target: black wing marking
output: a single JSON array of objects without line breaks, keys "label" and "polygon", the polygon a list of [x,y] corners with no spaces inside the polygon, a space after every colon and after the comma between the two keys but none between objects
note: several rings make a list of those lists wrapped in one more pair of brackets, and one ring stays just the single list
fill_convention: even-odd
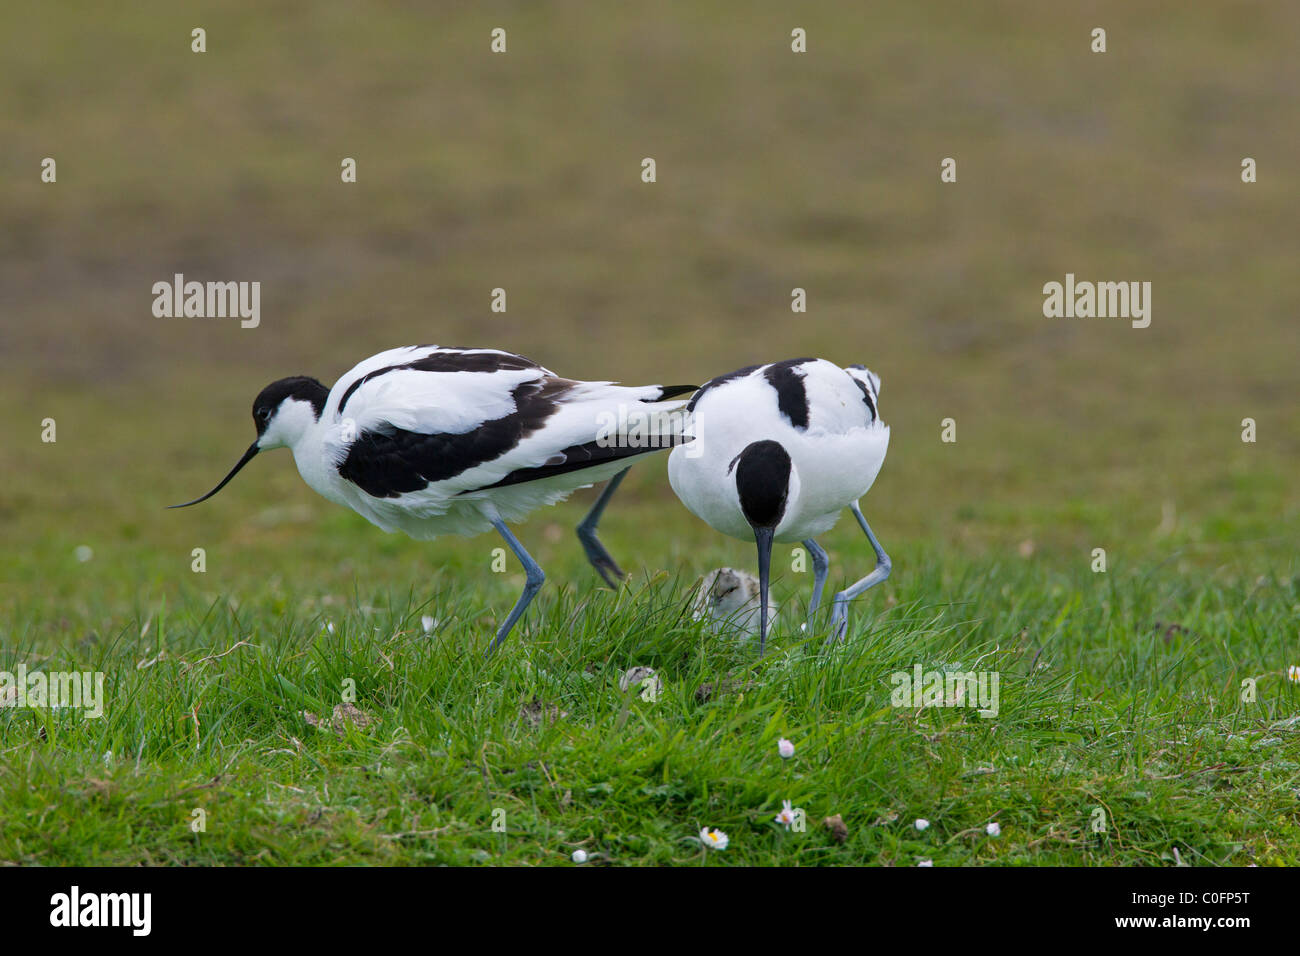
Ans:
[{"label": "black wing marking", "polygon": [[463,494],[544,479],[654,452],[691,441],[693,436],[685,435],[672,435],[661,438],[659,444],[647,447],[622,447],[603,444],[596,440],[564,449],[542,466],[518,469],[508,474],[495,483],[475,489],[467,489]]},{"label": "black wing marking", "polygon": [[809,422],[809,403],[803,380],[803,374],[795,370],[798,366],[816,359],[800,358],[770,364],[764,371],[764,377],[777,393],[779,411],[788,419],[793,427],[800,430],[806,429]]},{"label": "black wing marking", "polygon": [[392,427],[363,431],[351,445],[337,473],[366,493],[379,498],[393,498],[405,493],[422,490],[430,483],[445,480],[500,457],[541,427],[559,407],[562,398],[576,383],[566,379],[549,378],[519,384],[512,392],[516,410],[500,418],[487,421],[470,431],[457,434],[440,433],[428,434]]},{"label": "black wing marking", "polygon": [[[691,441],[694,436],[678,434],[656,436],[655,443],[646,447],[614,446],[595,440],[566,448],[552,456],[541,466],[516,469],[492,484],[459,492],[463,494],[544,479],[605,464],[609,462],[651,453]],[[680,385],[676,386],[661,386],[658,398],[641,399],[642,402],[653,402],[698,390],[698,385]]]},{"label": "black wing marking", "polygon": [[798,366],[816,360],[812,358],[797,358],[769,364],[748,366],[709,380],[696,393],[686,407],[692,413],[700,400],[710,390],[737,379],[742,378],[762,368],[766,381],[776,390],[779,409],[796,429],[807,428],[809,412],[808,402],[801,375],[793,370]]}]

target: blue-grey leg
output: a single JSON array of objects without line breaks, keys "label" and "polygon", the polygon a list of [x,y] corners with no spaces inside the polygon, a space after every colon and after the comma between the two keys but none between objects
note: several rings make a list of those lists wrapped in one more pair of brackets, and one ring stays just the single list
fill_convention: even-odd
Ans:
[{"label": "blue-grey leg", "polygon": [[545,581],[546,575],[498,516],[490,519],[493,526],[509,546],[524,567],[526,574],[524,590],[507,618],[501,625],[487,651],[488,654],[501,645]]},{"label": "blue-grey leg", "polygon": [[848,602],[889,577],[893,563],[875,536],[855,501],[850,507],[861,528],[867,537],[875,552],[877,564],[872,572],[835,596],[830,635],[827,643],[838,641],[847,632],[847,614]]},{"label": "blue-grey leg", "polygon": [[624,574],[596,536],[597,525],[608,502],[615,492],[630,469],[630,466],[611,478],[590,510],[577,527],[576,532],[589,561],[609,587],[615,589]]},{"label": "blue-grey leg", "polygon": [[827,554],[817,543],[814,539],[809,538],[801,542],[813,560],[814,575],[813,592],[810,600],[808,613],[809,623],[820,604],[829,570],[829,559]]}]

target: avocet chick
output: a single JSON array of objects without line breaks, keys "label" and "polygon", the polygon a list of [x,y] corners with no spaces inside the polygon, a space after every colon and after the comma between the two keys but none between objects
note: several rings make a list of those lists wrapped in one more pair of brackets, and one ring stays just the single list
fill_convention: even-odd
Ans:
[{"label": "avocet chick", "polygon": [[[707,573],[697,586],[692,611],[692,620],[707,619],[709,628],[715,633],[737,630],[751,636],[759,633],[761,622],[760,582],[756,576],[746,571],[723,567]],[[777,610],[775,603],[769,599],[768,617],[775,617]]]}]

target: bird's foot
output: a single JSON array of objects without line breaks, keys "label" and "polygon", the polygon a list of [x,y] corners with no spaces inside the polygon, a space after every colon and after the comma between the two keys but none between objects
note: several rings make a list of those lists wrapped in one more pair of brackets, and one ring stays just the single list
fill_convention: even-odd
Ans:
[{"label": "bird's foot", "polygon": [[844,638],[847,632],[847,603],[836,602],[832,616],[830,631],[826,644],[837,643]]},{"label": "bird's foot", "polygon": [[580,533],[579,537],[589,561],[609,588],[616,590],[625,574],[600,542],[594,535],[585,536]]}]

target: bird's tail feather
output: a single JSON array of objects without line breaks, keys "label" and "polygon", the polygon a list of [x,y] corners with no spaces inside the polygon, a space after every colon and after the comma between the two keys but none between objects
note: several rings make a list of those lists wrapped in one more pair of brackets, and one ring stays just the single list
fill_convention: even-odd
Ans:
[{"label": "bird's tail feather", "polygon": [[629,445],[611,445],[599,439],[572,446],[555,455],[545,464],[537,467],[516,469],[497,482],[476,491],[551,478],[563,474],[576,472],[601,466],[617,460],[628,459],[663,450],[692,441],[692,436],[678,432],[658,437],[653,444],[633,446]]}]

